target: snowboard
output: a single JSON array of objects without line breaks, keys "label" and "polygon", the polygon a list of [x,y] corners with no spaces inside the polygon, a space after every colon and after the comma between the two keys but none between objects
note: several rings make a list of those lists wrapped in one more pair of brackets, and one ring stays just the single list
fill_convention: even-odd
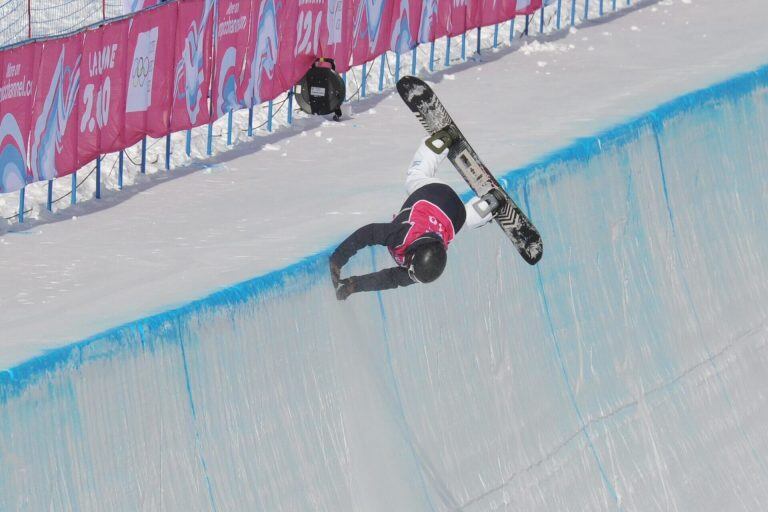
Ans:
[{"label": "snowboard", "polygon": [[482,162],[454,122],[430,86],[420,79],[412,76],[404,76],[397,83],[397,91],[408,107],[413,112],[430,135],[446,130],[454,141],[448,149],[448,158],[477,196],[481,197],[494,189],[502,193],[505,199],[505,204],[496,214],[494,219],[511,241],[526,262],[534,266],[541,258],[543,249],[541,237],[534,225],[509,196]]}]

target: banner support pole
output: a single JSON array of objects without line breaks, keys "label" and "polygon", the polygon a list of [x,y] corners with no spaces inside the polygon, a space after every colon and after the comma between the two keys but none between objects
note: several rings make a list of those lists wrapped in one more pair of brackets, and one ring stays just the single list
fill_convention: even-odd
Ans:
[{"label": "banner support pole", "polygon": [[166,140],[165,165],[165,169],[167,172],[170,168],[171,145],[171,137],[170,133],[166,135]]},{"label": "banner support pole", "polygon": [[96,179],[95,198],[100,200],[101,196],[101,156],[97,156],[96,163]]},{"label": "banner support pole", "polygon": [[446,45],[445,62],[445,66],[446,68],[450,66],[450,56],[451,42],[451,38],[450,36],[446,36]]},{"label": "banner support pole", "polygon": [[576,0],[572,0],[571,5],[571,26],[574,26],[575,24],[575,18]]},{"label": "banner support pole", "polygon": [[288,100],[287,121],[288,125],[292,125],[293,115],[293,90],[291,89],[288,93]]},{"label": "banner support pole", "polygon": [[540,20],[539,33],[542,34],[544,33],[544,22],[545,6],[543,2],[542,5],[540,12]]},{"label": "banner support pole", "polygon": [[212,156],[212,148],[213,132],[212,128],[213,124],[211,121],[208,125],[207,132],[207,142],[206,151],[208,156]]},{"label": "banner support pole", "polygon": [[191,156],[191,129],[186,130],[186,136],[185,151],[188,157]]},{"label": "banner support pole", "polygon": [[587,21],[589,18],[589,0],[585,0],[585,6],[584,17],[584,21]]},{"label": "banner support pole", "polygon": [[385,59],[386,53],[381,54],[380,63],[380,74],[379,79],[378,90],[379,92],[383,91],[384,81],[385,63]]},{"label": "banner support pole", "polygon": [[400,52],[396,50],[395,55],[396,66],[395,73],[395,82],[399,81],[400,75]]},{"label": "banner support pole", "polygon": [[71,205],[75,205],[77,200],[77,171],[76,171],[72,173],[71,182],[71,193],[70,198],[71,196],[70,203]]},{"label": "banner support pole", "polygon": [[416,74],[417,67],[417,58],[418,54],[417,50],[418,46],[415,46],[412,51],[411,73],[414,77],[417,73]]},{"label": "banner support pole", "polygon": [[362,66],[362,74],[361,93],[361,97],[364,98],[366,97],[367,72],[367,62],[364,62]]},{"label": "banner support pole", "polygon": [[430,47],[430,54],[429,71],[432,72],[434,71],[435,49],[435,43],[436,42],[432,41]]},{"label": "banner support pole", "polygon": [[557,30],[560,30],[561,26],[561,14],[562,0],[558,0],[557,8],[557,12],[556,25]]},{"label": "banner support pole", "polygon": [[145,136],[142,140],[141,151],[141,162],[140,166],[142,174],[146,174],[146,138]]},{"label": "banner support pole", "polygon": [[25,195],[26,185],[20,189],[19,194],[19,201],[18,220],[20,224],[24,222],[25,199]]},{"label": "banner support pole", "polygon": [[254,136],[253,135],[253,106],[252,104],[249,108],[248,126],[247,135],[250,137]]},{"label": "banner support pole", "polygon": [[124,153],[122,149],[119,153],[118,160],[118,188],[121,191],[123,187],[123,179],[124,157]]},{"label": "banner support pole", "polygon": [[53,180],[48,180],[47,195],[47,200],[46,209],[50,212],[52,212],[52,203],[53,189],[52,191],[53,185]]},{"label": "banner support pole", "polygon": [[499,27],[498,22],[494,27],[494,32],[493,47],[496,48],[498,47],[498,43]]}]

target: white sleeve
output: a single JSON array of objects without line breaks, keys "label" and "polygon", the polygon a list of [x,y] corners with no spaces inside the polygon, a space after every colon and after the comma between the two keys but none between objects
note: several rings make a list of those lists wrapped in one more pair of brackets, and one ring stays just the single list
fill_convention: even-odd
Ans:
[{"label": "white sleeve", "polygon": [[481,227],[488,223],[493,219],[493,215],[490,209],[490,205],[486,201],[476,196],[465,203],[466,215],[466,224],[468,227],[473,229]]},{"label": "white sleeve", "polygon": [[440,156],[428,148],[424,142],[428,138],[424,138],[420,143],[411,161],[411,163],[407,171],[406,183],[406,187],[409,194],[421,186],[425,184],[442,181],[436,177],[439,165],[446,158],[448,151],[444,151]]}]

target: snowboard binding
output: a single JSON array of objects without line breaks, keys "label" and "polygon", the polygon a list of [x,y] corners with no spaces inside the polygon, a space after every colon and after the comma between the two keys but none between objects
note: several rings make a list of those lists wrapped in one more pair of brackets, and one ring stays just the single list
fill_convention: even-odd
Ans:
[{"label": "snowboard binding", "polygon": [[454,141],[458,139],[459,137],[452,128],[449,126],[438,131],[429,137],[425,142],[428,148],[438,155],[441,154],[452,145]]}]

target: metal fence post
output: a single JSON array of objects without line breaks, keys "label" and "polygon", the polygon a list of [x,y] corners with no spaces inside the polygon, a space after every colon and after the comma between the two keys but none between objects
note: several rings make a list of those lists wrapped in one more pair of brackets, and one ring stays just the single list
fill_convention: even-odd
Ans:
[{"label": "metal fence post", "polygon": [[380,93],[383,89],[384,83],[385,61],[385,55],[387,54],[382,54],[380,60],[380,74],[379,79],[378,90]]},{"label": "metal fence post", "polygon": [[365,62],[362,66],[362,73],[361,94],[361,98],[365,98],[366,94],[367,74],[367,62]]},{"label": "metal fence post", "polygon": [[288,104],[287,119],[287,123],[292,126],[293,112],[293,91],[292,89],[288,91]]},{"label": "metal fence post", "polygon": [[101,156],[97,156],[96,163],[96,179],[95,198],[100,200],[101,196]]},{"label": "metal fence post", "polygon": [[411,74],[415,76],[416,75],[417,63],[417,54],[418,54],[417,50],[418,46],[415,46],[412,50],[412,51]]},{"label": "metal fence post", "polygon": [[123,179],[124,157],[124,150],[120,150],[118,158],[118,189],[122,190],[123,186]]},{"label": "metal fence post", "polygon": [[395,51],[395,82],[399,81],[400,73],[400,55],[399,51]]},{"label": "metal fence post", "polygon": [[[171,147],[171,137],[170,132],[166,137],[166,146],[165,163],[165,167],[166,171],[170,170]],[[120,154],[121,158],[122,156],[122,151]]]},{"label": "metal fence post", "polygon": [[72,205],[76,204],[77,198],[77,171],[76,171],[72,173],[71,180],[71,185],[70,204]]},{"label": "metal fence post", "polygon": [[446,36],[446,46],[445,63],[445,67],[449,67],[450,63],[450,58],[451,40],[450,36]]},{"label": "metal fence post", "polygon": [[185,149],[187,156],[191,156],[191,129],[186,130],[186,140]]},{"label": "metal fence post", "polygon": [[232,139],[233,117],[233,111],[231,108],[228,113],[227,128],[227,145],[232,145]]},{"label": "metal fence post", "polygon": [[526,36],[530,35],[529,34],[530,15],[526,15],[525,18],[525,26],[523,34]]},{"label": "metal fence post", "polygon": [[509,35],[510,44],[512,44],[514,40],[514,33],[515,17],[514,17],[510,20],[510,24]]},{"label": "metal fence post", "polygon": [[585,0],[584,21],[585,19],[585,21],[589,19],[589,0]]},{"label": "metal fence post", "polygon": [[252,104],[249,108],[248,127],[247,131],[247,135],[252,138],[253,132],[253,106]]},{"label": "metal fence post", "polygon": [[435,50],[435,43],[436,42],[432,41],[430,47],[430,55],[429,70],[430,72],[434,71]]},{"label": "metal fence post", "polygon": [[53,189],[52,191],[53,184],[53,180],[48,180],[47,195],[47,200],[46,207],[49,212],[52,212],[52,207]]},{"label": "metal fence post", "polygon": [[23,223],[24,221],[25,198],[25,191],[26,187],[25,186],[20,189],[19,194],[19,200],[18,219],[19,223]]},{"label": "metal fence post", "polygon": [[462,60],[466,60],[466,32],[464,32],[463,34],[462,32],[461,43],[461,58]]},{"label": "metal fence post", "polygon": [[477,49],[476,47],[477,54],[480,54],[481,52],[481,27],[478,27],[477,30]]},{"label": "metal fence post", "polygon": [[212,145],[213,133],[212,128],[213,124],[212,122],[207,125],[208,126],[207,131],[207,140],[206,151],[208,156],[211,156],[212,152]]},{"label": "metal fence post", "polygon": [[560,30],[561,26],[561,12],[562,0],[558,0],[557,9],[556,22],[556,26],[557,30]]},{"label": "metal fence post", "polygon": [[572,0],[571,7],[571,26],[574,26],[575,24],[575,18],[576,0]]},{"label": "metal fence post", "polygon": [[141,153],[141,162],[140,166],[142,174],[146,174],[146,138],[145,136],[142,140]]},{"label": "metal fence post", "polygon": [[497,22],[494,27],[494,32],[493,47],[496,48],[498,47],[498,42],[499,26]]},{"label": "metal fence post", "polygon": [[540,34],[544,33],[544,16],[545,6],[543,2],[540,11],[540,21],[539,32]]},{"label": "metal fence post", "polygon": [[268,113],[267,126],[267,130],[268,132],[272,132],[272,127],[273,105],[273,100],[269,100],[268,103]]}]

